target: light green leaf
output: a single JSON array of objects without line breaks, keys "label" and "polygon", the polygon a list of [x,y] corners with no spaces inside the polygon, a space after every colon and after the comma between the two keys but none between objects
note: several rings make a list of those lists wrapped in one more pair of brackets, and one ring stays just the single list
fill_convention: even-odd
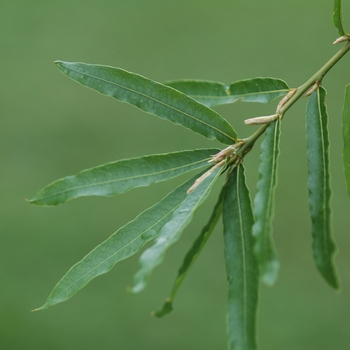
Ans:
[{"label": "light green leaf", "polygon": [[330,199],[331,195],[330,180],[329,157],[328,118],[325,102],[326,90],[321,87],[311,95],[307,107],[306,120],[307,142],[308,168],[308,178],[309,198],[310,214],[312,221],[313,253],[316,264],[319,271],[330,285],[335,288],[339,287],[338,279],[335,270],[333,259],[335,251],[335,244],[331,232],[331,212]]},{"label": "light green leaf", "polygon": [[210,139],[215,139],[225,144],[231,144],[235,142],[237,134],[226,120],[214,111],[182,93],[174,89],[141,76],[121,69],[107,66],[95,65],[80,63],[73,63],[58,61],[56,63],[61,72],[62,72],[74,80],[105,95],[113,97],[123,102],[126,102],[147,112],[185,127]]},{"label": "light green leaf", "polygon": [[342,124],[343,144],[344,142],[343,151],[343,162],[347,191],[350,198],[350,84],[347,84],[345,91],[345,96],[343,108],[342,119]]},{"label": "light green leaf", "polygon": [[73,176],[69,176],[56,181],[41,190],[29,203],[48,206],[60,204],[72,199],[84,196],[111,196],[125,192],[133,188],[148,186],[152,184],[170,179],[192,170],[203,167],[208,165],[208,161],[212,155],[217,153],[218,149],[204,149],[198,150],[185,151],[134,158],[113,162],[93,168],[85,170]]},{"label": "light green leaf", "polygon": [[342,0],[334,0],[334,7],[333,18],[333,22],[335,26],[338,30],[339,35],[341,36],[346,35],[346,33],[343,26],[342,4]]},{"label": "light green leaf", "polygon": [[279,264],[272,236],[272,223],[274,215],[274,207],[275,191],[277,183],[277,170],[279,151],[280,129],[280,121],[277,120],[268,126],[261,147],[259,173],[259,180],[257,186],[257,192],[254,201],[254,210],[255,222],[253,226],[253,234],[256,238],[254,249],[260,269],[260,274],[263,281],[268,285],[273,285],[278,277]]},{"label": "light green leaf", "polygon": [[290,89],[286,83],[283,80],[271,78],[252,78],[254,79],[243,80],[235,82],[230,85],[230,95],[239,97],[244,102],[254,102],[267,103],[278,97],[283,96],[288,93]]},{"label": "light green leaf", "polygon": [[199,102],[209,107],[224,104],[233,103],[237,101],[267,103],[274,99],[286,95],[290,89],[286,83],[283,80],[271,78],[252,78],[254,79],[241,80],[228,85],[218,82],[199,80],[183,80],[166,82],[166,84],[190,96]]},{"label": "light green leaf", "polygon": [[225,253],[228,287],[228,325],[229,349],[234,350],[252,350],[257,349],[256,338],[256,319],[258,299],[259,275],[259,268],[253,250],[253,243],[252,226],[254,222],[249,192],[245,182],[244,168],[240,164],[230,175],[225,192],[223,210],[224,237]]},{"label": "light green leaf", "polygon": [[166,300],[162,308],[153,314],[158,317],[162,317],[171,312],[173,309],[172,305],[176,294],[178,290],[190,269],[191,268],[205,245],[214,229],[221,215],[222,211],[222,205],[223,195],[224,191],[222,190],[220,194],[219,198],[214,208],[211,216],[207,224],[202,230],[200,234],[186,255],[180,268],[172,290],[170,296]]},{"label": "light green leaf", "polygon": [[172,81],[165,82],[165,84],[172,87],[177,90],[182,92],[198,101],[199,102],[209,107],[218,105],[231,103],[236,101],[235,97],[230,96],[229,90],[229,86],[219,82],[210,81],[202,80],[178,80]]},{"label": "light green leaf", "polygon": [[113,234],[106,240],[95,248],[80,261],[69,270],[58,283],[53,290],[43,306],[36,310],[41,310],[67,300],[70,298],[94,278],[111,270],[117,262],[127,258],[136,253],[143,247],[145,243],[151,240],[157,236],[163,226],[171,219],[174,212],[186,198],[188,189],[196,178],[196,176],[177,188],[156,204],[142,213],[133,220],[121,228]]},{"label": "light green leaf", "polygon": [[183,231],[192,219],[195,212],[208,196],[214,184],[218,178],[221,172],[221,168],[217,168],[208,175],[204,180],[195,190],[191,192],[179,207],[175,211],[171,219],[162,229],[153,246],[144,251],[140,258],[140,269],[135,276],[135,284],[132,290],[135,293],[142,291],[146,286],[151,275],[156,266],[162,263],[165,257],[165,254],[169,247],[178,241]]}]

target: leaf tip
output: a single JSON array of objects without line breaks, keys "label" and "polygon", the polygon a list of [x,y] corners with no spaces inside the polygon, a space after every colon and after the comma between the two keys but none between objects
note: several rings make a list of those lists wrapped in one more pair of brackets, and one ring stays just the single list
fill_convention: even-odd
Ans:
[{"label": "leaf tip", "polygon": [[270,287],[272,287],[276,282],[278,278],[279,269],[280,267],[278,259],[267,262],[265,267],[264,270],[261,275],[261,279],[264,284]]},{"label": "leaf tip", "polygon": [[321,272],[321,273],[325,279],[328,284],[334,289],[339,292],[340,292],[341,287],[339,279],[336,273],[332,272],[331,274],[327,274],[323,272]]},{"label": "leaf tip", "polygon": [[133,287],[129,286],[128,285],[126,289],[127,291],[127,292],[132,294],[136,294],[144,290],[145,288],[145,283],[139,282],[138,283],[133,286]]},{"label": "leaf tip", "polygon": [[160,310],[154,311],[151,313],[151,317],[152,316],[160,318],[170,313],[173,309],[172,303],[172,299],[168,298],[167,298],[163,306]]}]

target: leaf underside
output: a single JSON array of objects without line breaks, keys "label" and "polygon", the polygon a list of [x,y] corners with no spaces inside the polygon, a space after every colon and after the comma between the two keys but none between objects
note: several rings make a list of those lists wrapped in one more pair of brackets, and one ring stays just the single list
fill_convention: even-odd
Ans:
[{"label": "leaf underside", "polygon": [[350,198],[350,84],[346,86],[342,117],[342,125],[343,145],[344,143],[343,150],[343,162],[347,191]]},{"label": "leaf underside", "polygon": [[308,178],[309,200],[310,214],[312,222],[313,252],[316,265],[319,271],[329,284],[334,288],[338,288],[339,284],[334,265],[333,258],[335,251],[335,245],[331,231],[331,210],[330,201],[331,193],[330,180],[329,155],[328,117],[325,102],[326,90],[321,87],[311,95],[307,105],[306,118],[307,145],[308,165]]},{"label": "leaf underside", "polygon": [[221,172],[221,168],[217,168],[192,192],[190,193],[182,203],[175,211],[171,219],[162,229],[153,246],[144,251],[139,260],[141,266],[134,279],[135,284],[132,290],[135,293],[142,291],[146,286],[154,269],[163,262],[166,252],[170,247],[172,245],[178,241],[183,231],[193,218],[195,212],[208,196],[214,184],[218,178]]},{"label": "leaf underside", "polygon": [[166,300],[162,308],[152,314],[158,317],[162,317],[169,313],[173,310],[173,303],[175,296],[183,281],[204,247],[215,227],[221,215],[222,211],[222,205],[223,195],[224,191],[222,190],[208,222],[202,230],[200,234],[195,241],[190,249],[187,253],[180,268],[172,290],[169,297]]},{"label": "leaf underside", "polygon": [[346,35],[346,33],[343,26],[342,4],[342,0],[334,0],[334,6],[333,19],[333,23],[338,30],[339,35],[342,36]]},{"label": "leaf underside", "polygon": [[69,200],[85,196],[111,196],[123,193],[134,188],[147,186],[161,181],[165,181],[192,170],[207,166],[212,155],[218,152],[217,148],[197,150],[185,151],[134,158],[117,161],[82,171],[76,175],[63,178],[52,183],[39,192],[34,198],[29,201],[33,204],[50,206],[60,204]]},{"label": "leaf underside", "polygon": [[252,78],[254,79],[241,80],[228,85],[218,82],[199,80],[185,80],[171,81],[164,83],[190,96],[199,102],[209,107],[225,104],[233,103],[237,101],[248,102],[268,103],[274,99],[286,95],[290,89],[286,83],[282,80],[273,78]]},{"label": "leaf underside", "polygon": [[120,101],[128,103],[144,111],[183,126],[212,140],[217,140],[222,143],[227,144],[231,144],[235,142],[237,134],[228,122],[216,112],[209,108],[199,103],[190,97],[170,87],[148,79],[140,75],[129,72],[119,68],[115,68],[107,66],[57,61],[56,63],[60,71],[81,84],[105,95],[113,97]]},{"label": "leaf underside", "polygon": [[43,306],[36,310],[42,310],[61,302],[68,300],[94,278],[111,270],[117,262],[127,258],[136,253],[143,247],[145,243],[155,238],[159,233],[162,227],[171,219],[174,212],[187,197],[187,190],[193,183],[197,177],[196,176],[177,188],[156,204],[143,212],[132,221],[119,229],[106,240],[95,248],[69,270],[58,283],[53,290]]},{"label": "leaf underside", "polygon": [[262,281],[268,285],[273,285],[278,277],[279,264],[272,236],[272,222],[274,214],[274,207],[275,191],[277,184],[277,174],[279,150],[280,128],[281,120],[276,120],[269,125],[265,133],[265,137],[261,145],[259,173],[259,180],[257,186],[257,192],[254,201],[254,210],[255,222],[253,226],[253,233],[255,240],[254,250],[258,261]]},{"label": "leaf underside", "polygon": [[256,319],[258,298],[259,276],[259,272],[258,267],[253,249],[253,243],[252,226],[254,222],[249,192],[245,182],[244,168],[240,164],[230,175],[225,191],[223,212],[225,256],[228,285],[228,325],[229,349],[234,350],[252,350],[257,349],[256,338]]}]

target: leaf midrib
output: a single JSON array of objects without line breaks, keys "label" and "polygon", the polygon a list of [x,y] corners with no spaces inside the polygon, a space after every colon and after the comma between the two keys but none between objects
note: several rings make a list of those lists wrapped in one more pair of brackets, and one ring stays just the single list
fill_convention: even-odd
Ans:
[{"label": "leaf midrib", "polygon": [[246,247],[242,220],[241,200],[240,187],[240,170],[238,167],[237,172],[237,179],[236,183],[237,193],[237,199],[239,215],[240,232],[242,249],[242,260],[243,262],[242,267],[243,279],[244,277],[243,286],[243,321],[244,333],[243,331],[244,337],[244,344],[248,344],[248,340],[247,329],[248,328],[247,321],[247,303],[248,305],[247,298],[247,277],[246,256],[245,245]]}]

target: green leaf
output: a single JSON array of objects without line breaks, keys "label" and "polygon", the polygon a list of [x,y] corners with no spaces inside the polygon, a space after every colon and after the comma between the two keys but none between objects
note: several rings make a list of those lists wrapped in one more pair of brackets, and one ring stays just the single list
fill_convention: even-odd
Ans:
[{"label": "green leaf", "polygon": [[342,117],[342,124],[343,144],[344,142],[343,151],[343,162],[347,191],[350,198],[350,84],[346,86]]},{"label": "green leaf", "polygon": [[80,261],[71,268],[58,283],[53,290],[43,306],[36,310],[42,310],[61,302],[68,300],[94,278],[111,270],[117,262],[127,258],[136,253],[143,247],[145,243],[151,240],[157,236],[163,226],[171,219],[174,212],[186,198],[188,189],[196,178],[196,176],[174,190],[159,202],[142,213],[133,220],[121,228],[113,234],[106,240],[95,248]]},{"label": "green leaf", "polygon": [[253,226],[253,234],[256,238],[254,249],[260,269],[261,279],[268,285],[273,285],[278,277],[279,264],[272,236],[272,223],[274,215],[274,207],[275,191],[277,183],[277,170],[279,151],[280,127],[280,121],[276,120],[267,127],[264,139],[261,146],[259,173],[259,180],[257,186],[257,192],[254,201],[254,210],[255,222]]},{"label": "green leaf", "polygon": [[286,83],[283,80],[271,78],[254,78],[235,82],[230,85],[230,95],[239,97],[244,102],[254,102],[267,103],[278,97],[283,96],[288,93],[290,89]]},{"label": "green leaf", "polygon": [[312,94],[308,102],[306,117],[307,144],[308,166],[308,177],[309,199],[310,213],[312,221],[313,252],[315,261],[318,269],[323,276],[330,285],[335,288],[339,287],[338,279],[335,270],[333,259],[335,251],[335,246],[331,232],[331,212],[330,199],[331,195],[330,180],[329,157],[328,118],[325,102],[326,90],[321,87]]},{"label": "green leaf", "polygon": [[286,95],[290,89],[286,83],[283,80],[271,78],[254,78],[252,79],[242,80],[233,83],[229,86],[219,82],[196,80],[183,80],[166,82],[166,84],[190,96],[199,102],[209,107],[224,104],[233,103],[237,101],[248,102],[268,103],[274,99]]},{"label": "green leaf", "polygon": [[56,63],[61,72],[62,72],[74,80],[105,95],[113,97],[123,102],[126,102],[147,112],[185,127],[210,139],[215,139],[225,144],[231,144],[235,142],[237,135],[228,122],[216,112],[174,89],[141,76],[121,69],[105,66],[80,63],[73,63],[58,61]]},{"label": "green leaf", "polygon": [[256,338],[256,319],[258,299],[259,275],[259,270],[253,250],[253,243],[252,226],[254,222],[249,192],[245,182],[244,168],[240,164],[230,175],[225,192],[223,210],[224,237],[225,253],[228,287],[228,323],[229,349],[234,350],[238,349],[243,350],[250,350],[257,349]]},{"label": "green leaf", "polygon": [[156,266],[162,263],[165,257],[166,252],[174,243],[178,241],[183,231],[192,219],[195,212],[208,196],[214,184],[222,171],[218,168],[213,171],[209,170],[208,176],[198,186],[195,190],[191,192],[179,207],[175,211],[171,219],[162,229],[153,246],[144,251],[140,258],[140,263],[141,267],[135,276],[135,284],[132,290],[135,293],[142,291],[146,286],[151,275]]},{"label": "green leaf", "polygon": [[338,30],[339,35],[342,36],[346,35],[346,33],[343,26],[342,6],[342,0],[334,0],[334,7],[333,18],[333,22],[335,26]]},{"label": "green leaf", "polygon": [[221,215],[222,211],[222,205],[223,195],[224,191],[222,190],[220,194],[219,198],[213,210],[211,217],[206,225],[202,230],[200,234],[186,255],[180,268],[172,290],[169,297],[166,300],[162,308],[153,314],[158,317],[162,317],[169,313],[173,310],[172,304],[176,294],[178,290],[190,269],[193,265],[208,240],[216,225]]},{"label": "green leaf", "polygon": [[210,81],[202,80],[178,80],[172,81],[165,82],[165,84],[172,87],[177,90],[182,92],[198,101],[199,102],[209,107],[218,105],[231,103],[237,101],[234,97],[230,96],[229,90],[229,86],[219,82]]},{"label": "green leaf", "polygon": [[218,149],[204,149],[198,150],[185,151],[127,159],[109,163],[93,168],[85,170],[73,176],[69,176],[56,181],[41,190],[34,198],[29,201],[33,204],[50,206],[60,204],[72,199],[84,196],[111,196],[125,192],[133,188],[147,186],[162,181],[168,180],[194,169],[200,168],[208,165],[208,161],[213,154],[217,153]]}]

